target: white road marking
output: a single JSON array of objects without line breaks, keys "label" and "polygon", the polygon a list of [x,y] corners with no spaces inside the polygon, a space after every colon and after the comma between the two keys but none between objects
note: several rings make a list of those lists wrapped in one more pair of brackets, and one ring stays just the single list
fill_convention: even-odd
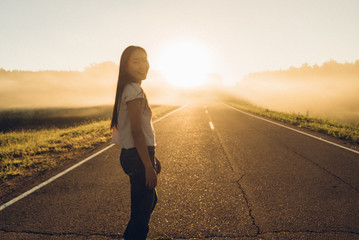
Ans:
[{"label": "white road marking", "polygon": [[[5,203],[0,206],[0,212],[11,205],[38,190],[57,179],[76,168],[93,158],[114,146],[116,144],[110,144],[110,145],[83,160],[69,168],[42,183],[23,193],[17,197]],[[168,116],[182,109],[188,105],[185,105],[167,114],[153,122],[154,123],[158,122]]]},{"label": "white road marking", "polygon": [[62,172],[58,174],[44,182],[38,185],[24,193],[15,198],[0,206],[0,211],[1,211],[7,207],[36,191],[55,180],[60,177],[71,171],[89,160],[107,150],[116,144],[112,144],[87,158],[69,168]]},{"label": "white road marking", "polygon": [[268,122],[282,127],[299,133],[316,139],[327,143],[341,148],[355,153],[359,155],[359,151],[349,148],[346,147],[335,143],[321,138],[298,130],[284,125],[278,123],[252,114],[246,112],[233,107],[221,102],[224,105],[234,110],[238,111],[242,113]]},{"label": "white road marking", "polygon": [[212,122],[210,120],[209,124],[212,130],[214,130],[214,127]]},{"label": "white road marking", "polygon": [[187,104],[183,106],[173,111],[172,111],[169,113],[165,115],[153,122],[154,125],[157,121],[158,122],[163,119],[176,112],[186,107],[187,106],[189,105]]}]

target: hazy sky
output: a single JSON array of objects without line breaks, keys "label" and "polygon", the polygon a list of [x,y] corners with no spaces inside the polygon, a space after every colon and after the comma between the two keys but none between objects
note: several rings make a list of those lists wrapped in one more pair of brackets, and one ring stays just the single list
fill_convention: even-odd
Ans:
[{"label": "hazy sky", "polygon": [[[26,70],[81,70],[91,64],[106,61],[119,62],[119,57],[126,46],[134,44],[143,46],[147,50],[152,69],[161,70],[169,52],[176,52],[173,46],[192,46],[187,49],[200,48],[200,51],[183,52],[180,60],[193,58],[192,65],[205,60],[208,71],[221,74],[227,83],[232,83],[248,72],[270,69],[285,69],[291,66],[299,66],[306,62],[310,64],[320,64],[331,59],[341,62],[352,62],[359,59],[359,0],[199,0],[43,0],[0,0],[0,67],[9,70],[15,69]],[[201,55],[198,59],[195,55]]]}]

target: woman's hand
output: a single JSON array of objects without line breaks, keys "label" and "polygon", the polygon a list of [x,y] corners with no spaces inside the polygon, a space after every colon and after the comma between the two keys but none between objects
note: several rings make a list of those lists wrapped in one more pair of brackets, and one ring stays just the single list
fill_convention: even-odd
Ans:
[{"label": "woman's hand", "polygon": [[146,182],[146,186],[150,189],[154,189],[157,185],[157,176],[155,171],[152,166],[147,168],[146,167],[145,174]]},{"label": "woman's hand", "polygon": [[158,158],[156,156],[155,170],[158,175],[161,171],[161,164]]},{"label": "woman's hand", "polygon": [[142,115],[141,110],[145,100],[143,98],[140,98],[127,102],[128,111],[129,115],[132,136],[134,140],[135,146],[140,156],[142,162],[145,168],[145,183],[148,188],[151,189],[155,188],[157,184],[157,177],[150,158],[147,147],[144,134],[142,130]]}]

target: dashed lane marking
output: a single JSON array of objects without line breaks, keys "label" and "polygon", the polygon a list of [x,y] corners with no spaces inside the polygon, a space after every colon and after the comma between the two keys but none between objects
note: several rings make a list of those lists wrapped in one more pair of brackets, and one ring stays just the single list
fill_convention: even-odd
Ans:
[{"label": "dashed lane marking", "polygon": [[214,127],[212,122],[210,120],[209,124],[212,130],[214,130]]}]

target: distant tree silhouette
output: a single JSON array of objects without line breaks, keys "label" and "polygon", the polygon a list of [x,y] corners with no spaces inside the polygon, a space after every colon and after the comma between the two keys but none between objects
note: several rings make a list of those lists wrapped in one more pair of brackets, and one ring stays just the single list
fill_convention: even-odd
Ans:
[{"label": "distant tree silhouette", "polygon": [[286,70],[266,71],[250,73],[244,77],[244,80],[256,79],[277,80],[295,81],[300,79],[301,81],[317,79],[318,80],[329,80],[342,79],[348,80],[359,81],[359,59],[353,63],[344,62],[346,63],[338,63],[334,60],[331,59],[320,66],[316,65],[311,66],[307,63],[302,64],[302,66],[298,68],[293,67],[293,66]]}]

